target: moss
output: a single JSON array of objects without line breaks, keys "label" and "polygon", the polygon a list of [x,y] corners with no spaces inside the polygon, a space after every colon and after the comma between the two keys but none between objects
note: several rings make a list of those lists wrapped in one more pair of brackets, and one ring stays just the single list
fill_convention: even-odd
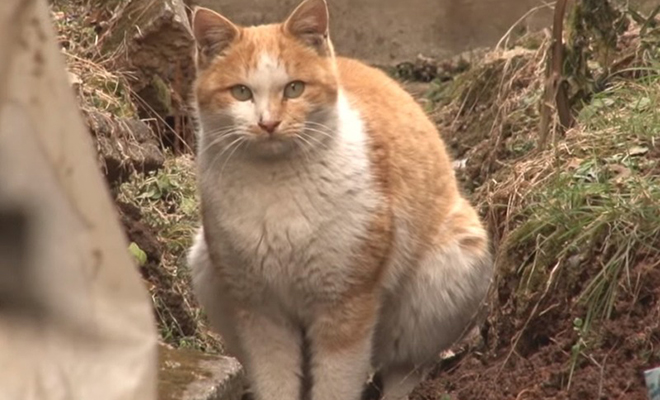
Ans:
[{"label": "moss", "polygon": [[212,362],[216,361],[214,357],[198,352],[180,349],[172,349],[161,345],[159,348],[159,365],[158,400],[175,400],[182,399],[189,385],[201,378],[212,378],[213,374],[209,371],[208,366]]},{"label": "moss", "polygon": [[174,114],[172,103],[172,97],[169,85],[158,76],[153,75],[150,84],[138,93],[139,97],[150,107],[150,111],[154,112],[164,118],[165,117]]}]

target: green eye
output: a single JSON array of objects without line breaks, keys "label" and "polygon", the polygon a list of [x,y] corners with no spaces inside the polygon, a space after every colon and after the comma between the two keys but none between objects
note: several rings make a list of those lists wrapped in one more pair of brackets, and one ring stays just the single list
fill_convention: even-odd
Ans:
[{"label": "green eye", "polygon": [[300,81],[294,81],[287,84],[284,90],[284,97],[291,99],[293,99],[301,96],[304,91],[305,87],[305,86],[304,82]]},{"label": "green eye", "polygon": [[250,89],[246,86],[244,85],[236,85],[232,87],[231,87],[230,91],[234,98],[240,101],[248,101],[248,100],[252,99],[252,93]]}]

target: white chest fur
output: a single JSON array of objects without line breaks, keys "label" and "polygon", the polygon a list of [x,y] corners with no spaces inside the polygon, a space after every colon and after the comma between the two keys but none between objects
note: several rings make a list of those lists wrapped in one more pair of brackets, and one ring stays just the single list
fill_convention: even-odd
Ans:
[{"label": "white chest fur", "polygon": [[365,133],[359,115],[350,108],[346,99],[340,96],[338,114],[339,120],[336,138],[326,149],[308,157],[302,154],[284,162],[269,163],[240,158],[230,159],[220,172],[214,168],[204,179],[202,190],[205,217],[204,221],[210,248],[221,259],[225,280],[247,301],[276,303],[280,306],[309,306],[309,302],[331,301],[344,290],[350,280],[350,269],[355,267],[352,260],[366,238],[367,227],[379,201],[375,191],[370,167]]}]

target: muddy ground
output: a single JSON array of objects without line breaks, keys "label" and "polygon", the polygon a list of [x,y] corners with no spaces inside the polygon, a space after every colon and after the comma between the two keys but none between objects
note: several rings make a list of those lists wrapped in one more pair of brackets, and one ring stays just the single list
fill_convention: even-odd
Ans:
[{"label": "muddy ground", "polygon": [[456,400],[549,399],[620,399],[643,400],[648,398],[643,375],[643,370],[660,363],[657,344],[660,339],[660,270],[644,271],[648,266],[641,263],[634,272],[645,276],[636,296],[625,296],[619,300],[611,320],[604,323],[599,333],[598,344],[578,356],[577,363],[571,375],[571,365],[576,354],[574,347],[581,338],[572,321],[584,315],[580,307],[572,307],[568,300],[576,295],[571,289],[555,294],[543,304],[543,314],[525,327],[526,320],[513,314],[511,292],[504,281],[498,285],[495,302],[498,310],[490,315],[488,327],[484,329],[486,342],[449,362],[441,363],[433,373],[431,379],[421,385],[411,397],[415,400]]}]

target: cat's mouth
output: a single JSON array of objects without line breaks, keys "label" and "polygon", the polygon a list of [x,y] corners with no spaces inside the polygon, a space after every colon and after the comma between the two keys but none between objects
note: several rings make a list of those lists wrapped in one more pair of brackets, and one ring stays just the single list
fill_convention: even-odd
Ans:
[{"label": "cat's mouth", "polygon": [[297,147],[296,142],[296,136],[289,133],[276,131],[272,133],[252,133],[249,138],[249,149],[250,151],[262,156],[273,156],[284,155]]}]

